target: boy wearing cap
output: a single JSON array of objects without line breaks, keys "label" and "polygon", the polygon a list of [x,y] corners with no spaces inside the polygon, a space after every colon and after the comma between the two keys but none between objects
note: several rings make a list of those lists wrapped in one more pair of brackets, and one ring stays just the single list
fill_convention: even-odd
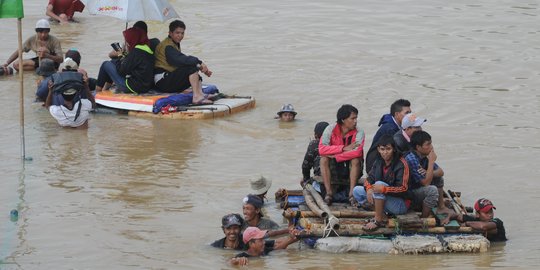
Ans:
[{"label": "boy wearing cap", "polygon": [[411,104],[408,100],[404,99],[398,99],[391,104],[390,110],[390,114],[384,114],[381,118],[378,124],[379,128],[375,134],[373,138],[372,143],[366,155],[366,172],[369,172],[370,169],[377,156],[377,144],[380,137],[386,134],[393,135],[397,132],[401,130],[402,120],[406,114],[411,113]]},{"label": "boy wearing cap", "polygon": [[303,178],[301,182],[302,187],[311,177],[311,169],[313,168],[314,177],[321,176],[320,167],[320,159],[319,152],[318,148],[320,139],[324,131],[329,124],[330,123],[324,122],[319,122],[315,125],[314,132],[314,139],[310,141],[306,151],[302,165],[302,170]]},{"label": "boy wearing cap", "polygon": [[409,113],[402,119],[401,125],[402,129],[393,134],[393,137],[396,144],[397,150],[401,152],[401,153],[405,153],[411,150],[410,139],[412,135],[415,131],[422,130],[422,124],[427,121],[427,119],[418,117],[415,114]]},{"label": "boy wearing cap", "polygon": [[290,229],[288,237],[283,237],[276,240],[265,240],[268,234],[267,230],[261,230],[256,227],[248,227],[243,234],[243,241],[247,246],[247,250],[244,252],[238,254],[230,260],[230,263],[234,265],[239,265],[243,266],[248,264],[248,258],[253,257],[266,256],[270,251],[281,249],[285,249],[291,244],[299,240],[295,237],[299,234],[299,231],[295,229]]},{"label": "boy wearing cap", "polygon": [[495,207],[491,201],[485,198],[480,198],[482,199],[477,200],[474,206],[475,212],[475,216],[453,213],[450,215],[450,219],[454,219],[466,226],[471,227],[476,230],[483,231],[488,239],[488,240],[493,241],[506,241],[505,230],[503,222],[499,219],[494,217],[494,213]]},{"label": "boy wearing cap", "polygon": [[[36,57],[32,58],[32,59],[21,60],[14,62],[13,66],[18,72],[20,69],[20,61],[22,60],[22,70],[34,70],[40,65],[39,60],[45,58],[52,59],[55,63],[55,67],[57,68],[63,60],[63,54],[60,42],[57,38],[49,34],[50,30],[50,25],[47,19],[41,19],[37,21],[35,30],[36,34],[28,38],[23,45],[23,52],[28,52],[31,50],[36,53]],[[5,68],[18,58],[18,50],[15,50],[12,54],[2,66]]]},{"label": "boy wearing cap", "polygon": [[218,248],[240,250],[244,250],[245,245],[242,240],[241,228],[244,222],[240,215],[235,213],[236,214],[231,214],[225,215],[222,219],[222,227],[225,237],[212,243],[211,246]]},{"label": "boy wearing cap", "polygon": [[444,181],[443,179],[444,171],[435,163],[437,156],[432,145],[431,135],[424,131],[417,131],[412,134],[411,141],[411,145],[412,149],[405,157],[409,166],[410,173],[409,186],[409,195],[413,200],[413,207],[422,208],[422,213],[421,217],[425,218],[429,216],[432,208],[437,207],[437,213],[449,213],[449,209],[445,206],[443,194]]},{"label": "boy wearing cap", "polygon": [[287,122],[291,122],[295,120],[295,116],[297,115],[297,111],[296,113],[292,104],[284,104],[281,108],[281,110],[277,112],[278,117],[277,117],[280,121]]}]

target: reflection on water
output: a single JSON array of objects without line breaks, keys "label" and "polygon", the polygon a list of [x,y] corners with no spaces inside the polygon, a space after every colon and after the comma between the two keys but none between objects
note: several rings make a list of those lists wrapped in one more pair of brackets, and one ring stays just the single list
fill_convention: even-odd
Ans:
[{"label": "reflection on water", "polygon": [[[0,120],[0,166],[4,175],[0,196],[0,214],[20,206],[20,220],[16,223],[0,222],[0,242],[1,268],[26,269],[58,268],[119,269],[192,269],[227,268],[226,261],[234,252],[211,249],[207,244],[222,237],[220,218],[224,213],[241,212],[241,200],[249,191],[249,180],[263,175],[274,181],[270,193],[281,187],[297,189],[301,174],[300,165],[315,124],[320,121],[333,122],[340,104],[352,104],[359,109],[358,126],[366,131],[366,145],[370,145],[380,117],[397,97],[411,99],[413,111],[428,119],[424,127],[432,135],[439,163],[446,171],[448,188],[462,192],[464,204],[471,205],[478,197],[489,197],[497,207],[496,215],[504,221],[510,242],[494,245],[487,254],[452,254],[421,256],[391,256],[384,254],[326,254],[296,244],[250,263],[253,268],[317,269],[331,266],[338,269],[364,269],[409,267],[418,269],[515,267],[529,269],[540,264],[535,256],[540,250],[538,232],[530,225],[540,221],[536,208],[539,167],[532,165],[540,150],[537,121],[540,111],[538,47],[533,45],[538,36],[538,2],[527,0],[519,3],[484,1],[471,4],[466,1],[362,1],[341,0],[337,1],[281,1],[279,5],[266,1],[202,1],[203,5],[188,5],[171,0],[188,26],[182,49],[203,59],[215,73],[204,81],[217,85],[226,93],[255,96],[258,108],[223,119],[195,121],[145,119],[113,114],[93,114],[88,131],[60,129],[40,104],[33,104],[36,74],[25,72],[26,153],[34,159],[22,168],[20,157],[18,85],[17,76],[0,77],[2,116]],[[63,49],[76,48],[83,54],[82,67],[95,76],[113,41],[120,41],[125,24],[113,18],[89,16],[81,14],[79,24],[53,25],[51,33],[63,40]],[[16,20],[2,19],[0,26],[2,62],[16,46]],[[32,34],[35,21],[43,16],[44,3],[26,0],[23,39]],[[283,103],[293,103],[299,118],[294,123],[282,123],[272,118]],[[165,38],[168,25],[152,21],[149,25],[150,36]],[[269,204],[268,214],[276,221],[281,220],[280,212]]]}]

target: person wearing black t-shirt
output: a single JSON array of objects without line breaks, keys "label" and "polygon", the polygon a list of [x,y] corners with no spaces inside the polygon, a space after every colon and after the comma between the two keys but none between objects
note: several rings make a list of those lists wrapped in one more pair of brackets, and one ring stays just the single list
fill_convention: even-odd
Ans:
[{"label": "person wearing black t-shirt", "polygon": [[247,250],[244,252],[238,254],[230,260],[230,263],[234,265],[247,265],[250,257],[254,257],[265,256],[270,252],[277,249],[285,249],[291,244],[299,240],[295,237],[300,233],[297,230],[293,229],[290,230],[290,235],[287,237],[283,237],[276,240],[265,240],[265,237],[267,237],[267,230],[261,230],[256,227],[248,227],[243,233],[243,241],[247,246]]},{"label": "person wearing black t-shirt", "polygon": [[238,214],[227,214],[222,219],[222,227],[225,237],[216,241],[210,245],[217,248],[240,250],[244,250],[245,246],[242,240],[241,228],[244,222],[243,218]]},{"label": "person wearing black t-shirt", "polygon": [[482,197],[481,199],[477,200],[474,206],[476,216],[457,214],[450,215],[450,219],[454,219],[475,230],[479,230],[484,232],[488,240],[493,241],[506,241],[507,239],[505,234],[505,230],[504,226],[503,221],[498,218],[494,218],[494,211],[495,207],[491,201]]}]

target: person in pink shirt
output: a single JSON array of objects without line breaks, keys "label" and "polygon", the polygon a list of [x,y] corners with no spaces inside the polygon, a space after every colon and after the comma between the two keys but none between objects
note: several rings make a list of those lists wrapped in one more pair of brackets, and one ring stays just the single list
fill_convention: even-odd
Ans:
[{"label": "person in pink shirt", "polygon": [[[324,197],[325,202],[330,205],[333,202],[346,202],[355,203],[353,195],[353,190],[362,174],[363,164],[363,149],[365,137],[365,132],[357,127],[358,110],[353,106],[349,104],[344,104],[338,110],[336,123],[328,126],[324,131],[319,143],[320,167],[324,185],[321,188],[321,192]],[[344,183],[342,179],[346,179]]]}]

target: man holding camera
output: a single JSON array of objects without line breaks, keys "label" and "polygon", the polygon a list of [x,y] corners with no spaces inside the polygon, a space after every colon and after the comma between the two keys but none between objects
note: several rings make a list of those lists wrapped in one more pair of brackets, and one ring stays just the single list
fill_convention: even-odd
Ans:
[{"label": "man holding camera", "polygon": [[[94,96],[90,92],[88,82],[88,76],[77,72],[71,72],[61,72],[53,74],[51,79],[48,84],[49,92],[45,104],[50,113],[62,127],[68,127],[84,129],[88,128],[88,123],[89,113],[95,106],[95,101]],[[53,95],[62,95],[63,99],[63,104],[57,105],[53,105]]]}]

